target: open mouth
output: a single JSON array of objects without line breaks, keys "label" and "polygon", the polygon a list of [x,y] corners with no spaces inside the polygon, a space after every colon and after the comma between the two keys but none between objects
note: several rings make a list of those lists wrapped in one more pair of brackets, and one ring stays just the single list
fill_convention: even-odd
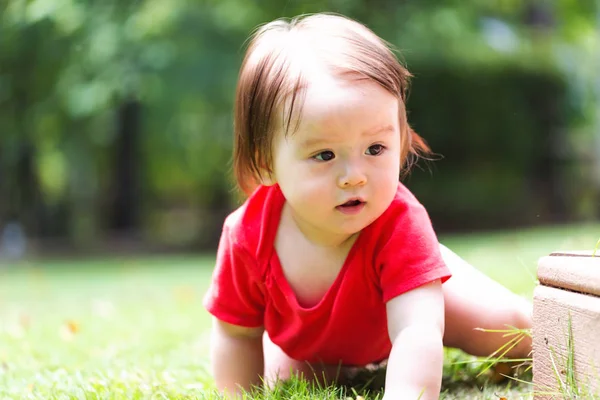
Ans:
[{"label": "open mouth", "polygon": [[357,206],[363,203],[363,202],[357,199],[355,200],[350,200],[340,206],[341,207],[352,207]]},{"label": "open mouth", "polygon": [[338,210],[345,214],[354,214],[360,212],[363,208],[366,203],[366,202],[363,201],[359,199],[352,199],[336,207]]}]

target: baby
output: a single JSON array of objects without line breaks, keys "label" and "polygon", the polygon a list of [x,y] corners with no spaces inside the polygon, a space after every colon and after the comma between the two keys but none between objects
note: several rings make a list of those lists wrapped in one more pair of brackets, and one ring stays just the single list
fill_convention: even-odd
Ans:
[{"label": "baby", "polygon": [[[234,169],[239,187],[250,197],[225,220],[212,283],[203,303],[214,318],[211,350],[212,368],[217,387],[231,398],[263,382],[271,383],[298,374],[308,379],[344,380],[348,373],[374,363],[387,362],[384,399],[438,399],[441,384],[444,346],[456,347],[475,355],[487,356],[507,342],[501,333],[485,333],[474,328],[505,329],[507,325],[523,329],[531,326],[531,305],[465,263],[438,242],[426,210],[398,179],[416,158],[430,151],[424,141],[408,126],[405,104],[410,73],[401,65],[384,41],[363,25],[340,15],[320,14],[266,23],[252,37],[240,72],[236,95]],[[528,337],[508,352],[509,357],[525,357],[532,345]]]}]

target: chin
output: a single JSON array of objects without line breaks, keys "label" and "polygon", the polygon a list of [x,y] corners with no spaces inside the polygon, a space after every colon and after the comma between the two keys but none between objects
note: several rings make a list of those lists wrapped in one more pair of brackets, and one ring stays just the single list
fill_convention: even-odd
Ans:
[{"label": "chin", "polygon": [[364,222],[360,222],[362,223],[350,224],[346,225],[348,226],[344,226],[340,229],[340,233],[348,235],[353,235],[358,233],[368,226],[371,222],[368,223]]}]

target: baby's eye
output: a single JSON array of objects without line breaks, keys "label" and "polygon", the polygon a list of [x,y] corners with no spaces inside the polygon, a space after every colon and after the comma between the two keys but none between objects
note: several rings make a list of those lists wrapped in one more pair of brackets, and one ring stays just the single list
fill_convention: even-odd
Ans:
[{"label": "baby's eye", "polygon": [[313,156],[313,158],[319,161],[329,161],[334,159],[335,157],[334,153],[331,151],[323,151],[323,152],[316,154],[318,155]]},{"label": "baby's eye", "polygon": [[385,148],[383,145],[379,144],[374,144],[367,149],[366,154],[373,156],[375,156],[379,155],[383,152]]}]

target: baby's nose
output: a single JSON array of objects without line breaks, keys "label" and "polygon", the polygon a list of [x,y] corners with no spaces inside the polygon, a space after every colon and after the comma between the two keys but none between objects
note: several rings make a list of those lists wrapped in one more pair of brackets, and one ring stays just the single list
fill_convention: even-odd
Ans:
[{"label": "baby's nose", "polygon": [[355,166],[349,165],[345,170],[343,174],[339,177],[338,184],[341,188],[345,188],[357,186],[361,186],[366,184],[367,180],[366,176],[363,171]]}]

